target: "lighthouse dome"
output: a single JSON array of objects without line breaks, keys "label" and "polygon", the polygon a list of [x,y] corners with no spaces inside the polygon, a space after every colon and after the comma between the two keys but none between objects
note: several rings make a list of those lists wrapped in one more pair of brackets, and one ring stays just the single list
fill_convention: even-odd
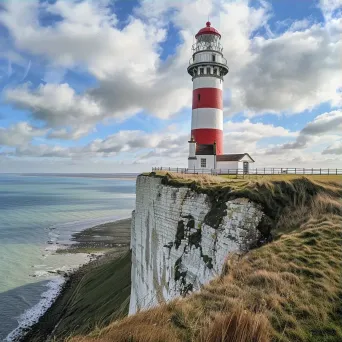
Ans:
[{"label": "lighthouse dome", "polygon": [[221,39],[221,35],[220,34],[215,28],[211,27],[211,23],[209,21],[206,23],[206,27],[203,28],[199,30],[195,37],[196,38],[197,38],[202,35],[207,34],[212,34],[220,37]]}]

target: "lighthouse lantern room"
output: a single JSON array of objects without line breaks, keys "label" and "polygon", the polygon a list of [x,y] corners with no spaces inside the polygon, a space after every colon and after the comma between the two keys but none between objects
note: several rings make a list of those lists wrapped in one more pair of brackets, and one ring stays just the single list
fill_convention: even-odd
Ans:
[{"label": "lighthouse lantern room", "polygon": [[[220,34],[215,28],[211,27],[211,23],[208,21],[205,27],[199,30],[195,37],[196,41],[192,48],[192,57],[189,62],[187,70],[192,77],[193,85],[192,118],[191,123],[191,136],[189,142],[189,149],[188,168],[194,169],[201,168],[213,169],[218,168],[218,156],[223,155],[223,83],[224,77],[229,71],[226,60],[223,55],[223,49],[220,42],[221,38]],[[225,155],[225,161],[227,161],[229,155]]]}]

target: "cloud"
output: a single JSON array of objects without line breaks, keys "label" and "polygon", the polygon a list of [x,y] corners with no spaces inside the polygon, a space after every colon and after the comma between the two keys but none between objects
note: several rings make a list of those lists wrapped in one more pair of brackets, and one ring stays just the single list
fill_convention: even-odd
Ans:
[{"label": "cloud", "polygon": [[173,133],[162,133],[164,132],[150,134],[137,130],[130,131],[121,131],[115,134],[111,135],[104,139],[97,139],[84,148],[84,152],[101,153],[102,155],[115,154],[121,152],[130,152],[142,149],[163,149],[167,154],[170,149],[182,149],[187,147],[187,135],[180,135]]},{"label": "cloud", "polygon": [[[273,113],[297,113],[327,101],[336,104],[340,101],[336,90],[341,84],[338,71],[340,70],[339,58],[341,50],[341,19],[332,20],[324,26],[315,24],[302,31],[294,31],[296,27],[304,28],[308,23],[293,22],[292,30],[271,39],[252,36],[255,31],[266,26],[271,13],[271,6],[264,2],[257,8],[249,7],[247,1],[236,2],[222,1],[211,2],[206,0],[201,2],[190,0],[184,2],[164,1],[142,1],[141,5],[129,19],[127,25],[121,30],[117,28],[117,20],[106,1],[68,1],[60,0],[53,4],[32,1],[19,8],[19,2],[8,2],[6,11],[0,15],[0,19],[9,29],[18,48],[43,56],[55,64],[72,67],[79,64],[84,65],[99,81],[99,86],[84,93],[85,103],[91,99],[103,114],[98,116],[94,110],[94,120],[115,117],[126,118],[142,110],[161,118],[168,118],[191,104],[191,80],[185,71],[191,54],[191,46],[194,34],[205,22],[210,12],[212,21],[222,34],[222,44],[231,71],[226,77],[226,89],[231,91],[231,100],[226,114],[230,115],[243,111],[250,115],[259,115],[265,111]],[[178,27],[181,41],[174,56],[166,61],[161,61],[161,44],[166,38],[168,25],[170,20]],[[40,12],[57,15],[62,19],[49,26],[41,26],[37,19]],[[54,116],[65,117],[58,106]],[[18,20],[25,9],[25,21]],[[14,103],[19,103],[10,96]]]},{"label": "cloud", "polygon": [[320,0],[319,3],[319,5],[320,9],[321,9],[326,21],[328,21],[335,16],[337,16],[337,13],[341,14],[342,10],[342,5],[341,0]]},{"label": "cloud", "polygon": [[[13,103],[19,108],[30,110],[34,119],[41,120],[50,128],[58,128],[66,126],[76,128],[79,133],[79,127],[85,124],[89,127],[89,124],[94,125],[108,115],[106,111],[101,105],[101,103],[92,98],[90,95],[79,95],[67,84],[47,84],[41,85],[36,89],[32,90],[26,85],[12,89],[8,89],[5,93],[6,100]],[[80,134],[75,133],[72,137],[80,136]],[[86,133],[88,132],[83,127],[82,129]],[[55,137],[60,133],[56,132]]]},{"label": "cloud", "polygon": [[0,145],[7,146],[17,146],[26,144],[30,142],[32,138],[42,136],[46,134],[46,130],[33,127],[27,122],[19,122],[7,128],[0,127]]},{"label": "cloud", "polygon": [[[131,130],[121,131],[101,139],[97,139],[84,146],[69,147],[44,144],[32,144],[25,140],[18,140],[16,144],[11,145],[15,148],[6,148],[0,151],[0,158],[10,157],[15,159],[17,158],[29,161],[33,158],[44,158],[44,160],[64,160],[66,164],[72,161],[74,165],[72,169],[84,170],[84,161],[97,161],[100,165],[108,163],[116,163],[112,168],[118,172],[122,170],[117,163],[126,163],[148,167],[153,166],[163,166],[186,167],[188,152],[188,135],[179,129],[171,129],[167,128],[163,131],[156,133],[149,133],[139,130]],[[338,154],[341,146],[330,141],[330,147],[322,154],[331,154],[327,158],[323,158],[321,152],[317,151],[308,153],[305,148],[291,150],[278,148],[277,152],[272,153],[268,147],[261,144],[263,139],[275,137],[289,138],[297,136],[300,132],[291,132],[281,127],[268,124],[254,123],[247,120],[241,122],[225,122],[226,127],[224,139],[225,143],[225,153],[249,152],[256,161],[254,167],[319,167],[323,163],[328,167],[336,167],[338,159],[331,156]],[[322,136],[326,139],[329,136]],[[331,114],[331,119],[335,115]],[[336,139],[336,134],[332,138]],[[322,120],[320,117],[317,121]]]},{"label": "cloud", "polygon": [[296,136],[297,134],[288,130],[281,126],[275,126],[271,124],[256,123],[252,123],[249,119],[245,119],[244,121],[238,122],[229,121],[225,122],[224,127],[226,134],[230,135],[230,132],[243,132],[256,135],[260,138],[273,137]]},{"label": "cloud", "polygon": [[311,135],[319,134],[323,134],[328,132],[332,132],[341,133],[342,131],[342,110],[334,110],[336,111],[327,112],[316,117],[313,122],[308,123],[302,130],[302,134]]},{"label": "cloud", "polygon": [[[124,69],[128,71],[133,75],[137,72],[152,71],[158,63],[158,56],[155,46],[165,38],[165,30],[146,25],[141,20],[131,17],[128,25],[122,30],[116,29],[117,20],[115,14],[111,12],[110,1],[93,1],[59,0],[54,3],[31,1],[23,3],[19,1],[9,1],[4,4],[6,10],[0,13],[0,20],[10,31],[18,48],[36,55],[44,56],[54,63],[67,67],[72,67],[80,63],[87,66],[92,73],[99,78],[104,78],[107,74]],[[39,18],[41,14],[57,16],[60,20],[48,26],[39,25]]]},{"label": "cloud", "polygon": [[332,36],[327,35],[326,27],[315,25],[304,31],[296,32],[287,32],[274,39],[256,38],[253,43],[254,53],[251,60],[239,74],[236,83],[232,89],[232,111],[248,109],[253,114],[260,114],[264,112],[280,113],[285,112],[289,114],[299,113],[307,109],[311,109],[321,103],[330,101],[334,105],[340,104],[340,97],[337,91],[342,82],[338,76],[340,69],[341,42],[338,37],[341,33],[341,20],[335,20],[326,25],[334,28],[337,32]]},{"label": "cloud", "polygon": [[[5,153],[5,155],[35,157],[49,157],[72,158],[80,159],[91,157],[112,157],[121,154],[139,152],[145,150],[152,150],[169,155],[175,151],[187,152],[187,145],[188,135],[168,132],[148,133],[138,130],[124,130],[114,134],[110,135],[103,139],[96,139],[85,146],[75,147],[66,147],[55,145],[55,146],[46,144],[34,145],[29,143],[32,137],[38,135],[38,132],[31,133],[29,129],[22,129],[14,135],[13,132],[15,128],[11,128],[10,130],[6,131],[6,135],[2,136],[0,131],[0,144],[6,146],[13,146],[15,149]],[[67,134],[66,132],[58,132],[57,136]],[[39,134],[46,133],[46,131],[38,131]],[[56,132],[53,133],[51,137],[56,137]]]},{"label": "cloud", "polygon": [[[282,150],[286,150],[301,149],[308,147],[309,142],[310,143],[327,140],[335,139],[337,135],[341,135],[342,129],[342,110],[334,110],[336,111],[327,112],[322,114],[318,116],[311,122],[310,122],[300,131],[298,136],[295,141],[278,146],[274,148],[269,151],[271,153],[278,153]],[[336,135],[330,135],[335,133]]]},{"label": "cloud", "polygon": [[[35,58],[51,68],[45,71],[46,84],[35,88],[30,84],[14,87],[7,77],[8,69],[0,71],[6,82],[5,100],[17,107],[31,112],[31,118],[43,125],[43,129],[26,126],[0,130],[0,144],[15,147],[5,153],[23,157],[55,157],[72,159],[81,158],[115,158],[126,153],[137,163],[156,162],[175,162],[186,163],[188,134],[174,130],[152,133],[128,130],[95,140],[84,146],[74,147],[52,146],[52,140],[45,140],[42,145],[29,144],[36,137],[47,139],[74,140],[95,132],[97,123],[109,121],[122,121],[141,112],[163,119],[171,118],[185,108],[191,111],[192,83],[187,71],[194,34],[205,24],[209,13],[211,22],[222,33],[222,43],[230,71],[225,80],[225,115],[231,117],[239,113],[248,117],[262,115],[266,112],[276,114],[296,114],[327,102],[336,107],[342,105],[337,89],[341,89],[340,68],[342,21],[338,0],[321,0],[320,5],[326,19],[326,23],[314,24],[311,18],[286,22],[287,31],[269,31],[269,20],[273,14],[271,5],[261,0],[257,7],[251,7],[249,1],[207,0],[196,1],[142,0],[125,23],[119,23],[110,0],[58,0],[54,2],[33,0],[4,2],[0,15],[0,23],[6,27],[13,40],[13,45],[7,57],[13,56],[11,66],[20,61],[24,75],[31,65],[21,61],[19,52],[29,53],[34,68]],[[281,163],[317,162],[325,154],[331,154],[326,162],[333,163],[340,146],[335,141],[341,127],[341,112],[337,110],[320,115],[299,132],[292,132],[280,126],[254,123],[247,119],[241,122],[229,121],[225,123],[225,152],[230,153],[248,151],[264,162]],[[64,81],[68,68],[76,72],[85,70],[97,80],[96,85],[81,93]],[[171,49],[175,53],[163,61],[165,39],[174,31],[169,30],[170,22],[178,31],[179,44]],[[263,147],[263,138],[290,138],[287,143]],[[40,18],[52,18],[57,20],[42,23]],[[259,32],[267,32],[262,38]]]},{"label": "cloud", "polygon": [[342,141],[338,141],[340,142],[336,142],[325,149],[324,149],[322,153],[323,155],[328,154],[342,155]]},{"label": "cloud", "polygon": [[67,148],[59,146],[52,146],[44,144],[40,144],[42,145],[30,145],[17,147],[14,153],[15,156],[20,157],[52,157],[63,158],[70,157],[73,155],[72,150],[72,148]]}]

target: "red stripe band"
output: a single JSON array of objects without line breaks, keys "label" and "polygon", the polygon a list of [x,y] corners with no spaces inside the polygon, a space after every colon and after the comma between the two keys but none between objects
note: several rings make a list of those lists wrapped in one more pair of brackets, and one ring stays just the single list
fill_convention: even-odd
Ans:
[{"label": "red stripe band", "polygon": [[212,108],[223,109],[223,107],[222,90],[217,88],[200,88],[193,90],[193,100],[192,109],[203,108]]},{"label": "red stripe band", "polygon": [[216,141],[216,154],[219,155],[223,154],[223,131],[218,129],[209,129],[203,128],[205,129],[195,129],[191,131],[191,135],[198,144],[212,144]]}]

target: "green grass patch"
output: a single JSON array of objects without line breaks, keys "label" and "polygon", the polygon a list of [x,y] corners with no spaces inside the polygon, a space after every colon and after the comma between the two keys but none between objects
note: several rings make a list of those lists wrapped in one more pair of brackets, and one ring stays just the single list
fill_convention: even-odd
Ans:
[{"label": "green grass patch", "polygon": [[45,341],[46,337],[57,324],[53,334],[55,340],[59,341],[76,334],[87,334],[95,329],[99,329],[108,324],[112,321],[125,316],[128,314],[130,292],[131,286],[131,253],[127,252],[114,260],[109,260],[102,264],[95,266],[90,269],[86,267],[85,272],[79,272],[72,276],[61,295],[54,304],[40,320],[39,322],[27,336],[24,341],[35,342]]}]

